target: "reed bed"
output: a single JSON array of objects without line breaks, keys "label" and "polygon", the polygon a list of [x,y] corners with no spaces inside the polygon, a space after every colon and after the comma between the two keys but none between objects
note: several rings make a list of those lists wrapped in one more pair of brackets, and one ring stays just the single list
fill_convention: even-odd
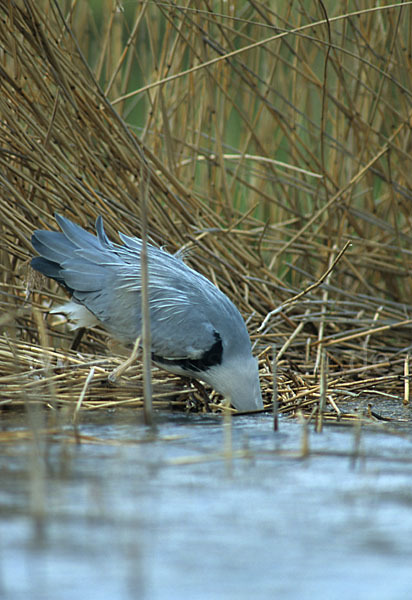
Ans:
[{"label": "reed bed", "polygon": [[[53,227],[53,213],[60,212],[88,229],[102,213],[108,234],[116,239],[117,229],[134,236],[141,233],[143,186],[146,196],[150,240],[173,252],[184,247],[187,262],[227,292],[245,316],[260,363],[262,389],[268,409],[273,397],[273,353],[277,351],[277,400],[280,413],[303,413],[331,420],[352,419],[362,412],[374,416],[369,404],[409,403],[409,356],[412,346],[412,283],[411,38],[412,11],[408,1],[371,8],[369,2],[347,3],[278,3],[275,11],[270,2],[209,3],[133,2],[121,6],[116,2],[0,1],[0,214],[1,242],[0,303],[0,406],[11,408],[32,404],[67,409],[75,420],[80,411],[122,406],[143,407],[142,369],[139,360],[112,386],[106,378],[125,358],[98,328],[85,335],[76,351],[70,350],[74,334],[48,310],[65,296],[53,282],[41,280],[29,267],[32,229]],[[184,410],[219,410],[219,398],[212,395],[207,403],[198,387],[153,369],[154,407]]]}]

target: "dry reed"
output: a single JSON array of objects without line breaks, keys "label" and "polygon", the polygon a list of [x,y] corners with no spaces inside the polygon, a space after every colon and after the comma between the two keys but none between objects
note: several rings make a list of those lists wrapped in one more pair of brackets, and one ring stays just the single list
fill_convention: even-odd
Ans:
[{"label": "dry reed", "polygon": [[[29,269],[31,230],[53,226],[53,212],[59,211],[88,229],[102,213],[109,235],[116,237],[117,228],[132,236],[141,234],[142,190],[148,181],[148,225],[151,241],[174,251],[184,246],[188,262],[216,283],[238,305],[246,320],[259,357],[263,392],[269,407],[273,392],[272,346],[284,349],[277,360],[279,413],[313,412],[322,396],[317,363],[323,348],[328,365],[324,420],[350,418],[365,401],[404,400],[404,362],[411,350],[412,235],[411,93],[411,7],[409,2],[371,8],[361,0],[353,13],[342,14],[342,3],[325,2],[329,24],[315,2],[309,10],[304,2],[280,3],[276,12],[265,2],[211,3],[201,0],[194,9],[169,3],[127,3],[122,13],[117,2],[88,3],[21,0],[0,0],[0,225],[1,229],[0,406],[17,407],[28,402],[83,411],[112,406],[143,406],[141,364],[129,368],[115,387],[107,385],[107,375],[124,360],[106,341],[104,333],[93,329],[82,341],[78,352],[69,351],[73,334],[47,311],[63,295],[55,284],[43,281]],[[197,392],[176,378],[154,370],[153,406],[206,409]],[[338,252],[350,241],[350,245],[336,263]]]}]

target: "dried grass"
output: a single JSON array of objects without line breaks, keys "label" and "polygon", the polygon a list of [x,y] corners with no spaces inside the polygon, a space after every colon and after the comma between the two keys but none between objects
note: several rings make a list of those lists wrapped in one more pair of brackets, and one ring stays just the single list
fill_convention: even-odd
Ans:
[{"label": "dried grass", "polygon": [[[411,6],[407,3],[371,8],[361,1],[355,13],[342,15],[340,3],[326,3],[329,24],[314,3],[309,14],[305,2],[280,3],[275,14],[270,3],[248,2],[225,3],[198,2],[195,9],[167,3],[127,3],[122,13],[115,1],[100,2],[101,13],[91,3],[0,0],[0,187],[1,267],[0,366],[1,406],[17,406],[30,403],[69,407],[72,412],[125,405],[142,406],[141,365],[128,370],[118,386],[108,388],[106,375],[124,359],[107,347],[103,332],[91,331],[76,353],[69,350],[73,334],[47,315],[50,304],[63,294],[53,283],[42,281],[29,268],[31,230],[52,226],[55,210],[90,228],[97,214],[103,214],[109,235],[115,236],[118,229],[135,236],[141,231],[139,186],[142,168],[149,174],[149,229],[152,240],[172,250],[188,248],[187,262],[210,278],[236,302],[246,319],[260,358],[263,393],[269,405],[272,398],[272,345],[281,350],[277,366],[279,411],[291,414],[319,406],[321,354],[324,348],[328,363],[325,416],[343,418],[342,399],[358,409],[371,399],[403,400],[405,360],[411,349],[412,185],[411,142]],[[154,406],[202,407],[186,383],[154,370]],[[328,274],[339,252],[349,240],[352,244]],[[308,292],[290,302],[302,289]]]}]

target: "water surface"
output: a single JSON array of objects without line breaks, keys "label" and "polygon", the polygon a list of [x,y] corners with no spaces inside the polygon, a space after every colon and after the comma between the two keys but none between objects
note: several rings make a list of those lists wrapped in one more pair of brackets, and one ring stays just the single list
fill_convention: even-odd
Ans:
[{"label": "water surface", "polygon": [[[302,427],[297,422],[282,418],[279,432],[274,435],[269,415],[233,418],[232,447],[238,458],[224,458],[225,432],[220,416],[157,414],[157,433],[153,437],[134,410],[83,414],[79,429],[81,443],[74,443],[71,428],[47,444],[24,441],[0,444],[0,597],[9,600],[68,600],[73,598],[154,600],[226,598],[249,599],[341,599],[402,600],[412,597],[412,433],[407,422],[392,434],[384,422],[361,432],[360,444],[353,427],[328,426],[318,435],[310,428],[310,454],[301,458]],[[27,427],[25,414],[3,413],[0,420],[4,432]]]}]

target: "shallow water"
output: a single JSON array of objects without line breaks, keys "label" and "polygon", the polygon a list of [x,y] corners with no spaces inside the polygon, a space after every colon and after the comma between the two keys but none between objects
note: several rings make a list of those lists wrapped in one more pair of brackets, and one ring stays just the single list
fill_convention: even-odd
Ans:
[{"label": "shallow water", "polygon": [[[158,428],[154,438],[132,410],[82,416],[78,433],[95,438],[75,445],[70,431],[45,447],[26,441],[0,445],[0,597],[7,600],[126,599],[285,599],[405,600],[412,595],[412,431],[407,423],[394,434],[387,431],[388,424],[378,424],[371,430],[362,430],[359,448],[353,427],[327,426],[321,435],[310,430],[310,455],[300,458],[302,427],[295,422],[282,418],[278,434],[273,432],[269,415],[233,418],[233,449],[244,454],[231,460],[223,458],[225,434],[221,417],[207,416],[157,415]],[[2,430],[18,429],[25,424],[25,415],[0,414]]]}]

